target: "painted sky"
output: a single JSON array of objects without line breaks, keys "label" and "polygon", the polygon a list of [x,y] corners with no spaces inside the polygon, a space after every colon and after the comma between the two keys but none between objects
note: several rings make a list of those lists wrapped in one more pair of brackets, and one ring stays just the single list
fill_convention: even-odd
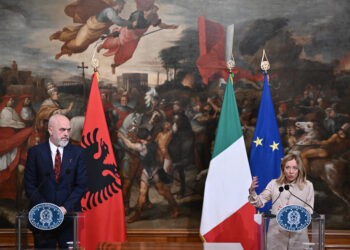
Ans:
[{"label": "painted sky", "polygon": [[[307,57],[317,57],[326,62],[331,62],[338,59],[342,59],[350,49],[350,35],[348,31],[350,26],[350,4],[349,0],[308,0],[304,1],[296,0],[287,1],[275,0],[218,0],[214,1],[204,0],[159,0],[155,2],[159,7],[159,15],[164,23],[177,24],[181,26],[176,30],[163,30],[142,38],[132,59],[117,69],[116,75],[111,74],[112,57],[99,56],[101,76],[111,81],[115,81],[117,75],[125,72],[143,72],[150,73],[150,84],[155,83],[156,72],[161,72],[162,81],[165,77],[164,70],[160,65],[158,54],[161,49],[171,46],[173,42],[180,38],[183,30],[189,28],[197,28],[197,18],[205,13],[208,20],[219,22],[225,26],[235,23],[235,33],[244,29],[244,25],[253,20],[268,19],[279,17],[284,17],[288,19],[288,28],[293,35],[298,38],[298,42],[303,43],[305,51]],[[49,36],[56,31],[67,25],[73,25],[72,20],[63,13],[64,7],[73,1],[65,0],[0,0],[0,44],[1,66],[9,66],[14,59],[18,62],[20,69],[32,70],[36,74],[50,74],[54,79],[61,80],[68,76],[79,74],[78,65],[82,60],[89,65],[93,52],[93,46],[83,53],[69,57],[64,55],[60,60],[54,60],[54,55],[59,52],[62,43],[57,41],[49,41]],[[136,8],[134,1],[128,0],[121,17],[127,18]],[[91,66],[87,73],[92,72]]]}]

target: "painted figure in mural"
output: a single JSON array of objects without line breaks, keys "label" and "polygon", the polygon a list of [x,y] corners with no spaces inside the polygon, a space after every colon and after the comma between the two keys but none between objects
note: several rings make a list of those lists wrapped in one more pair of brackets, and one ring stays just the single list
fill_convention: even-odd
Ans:
[{"label": "painted figure in mural", "polygon": [[146,111],[143,117],[142,124],[151,132],[153,139],[162,129],[162,122],[166,119],[166,115],[164,111],[159,107],[160,99],[158,94],[154,87],[150,89],[150,90],[146,92],[145,96],[144,100],[145,98]]},{"label": "painted figure in mural", "polygon": [[326,112],[326,117],[323,122],[323,125],[326,130],[326,131],[328,135],[332,135],[336,133],[335,115],[335,110],[332,108],[328,108],[324,111]]},{"label": "painted figure in mural", "polygon": [[134,142],[136,141],[136,137],[137,129],[141,124],[142,120],[142,115],[136,106],[136,111],[126,116],[121,126],[117,132],[117,138],[118,137],[117,141],[114,145],[117,149],[117,163],[120,164],[122,183],[123,183],[122,188],[124,202],[125,214],[128,215],[130,210],[130,203],[131,188],[133,183],[141,176],[142,168],[142,164],[140,163],[140,159],[136,156],[136,152],[127,148],[122,139],[118,135],[120,132],[131,141]]},{"label": "painted figure in mural", "polygon": [[339,129],[337,133],[334,134],[326,140],[318,141],[320,140],[314,140],[313,143],[321,146],[318,148],[314,148],[303,151],[300,156],[305,168],[308,172],[310,171],[309,166],[309,159],[312,158],[321,158],[332,157],[333,155],[342,153],[344,150],[348,149],[349,143],[349,139],[347,139],[347,133],[350,126],[350,124],[346,123]]},{"label": "painted figure in mural", "polygon": [[47,92],[49,96],[50,97],[45,100],[44,100],[39,109],[36,115],[36,119],[35,123],[41,137],[41,141],[45,141],[45,133],[47,129],[47,123],[49,119],[51,116],[56,114],[67,115],[72,110],[74,103],[75,102],[71,102],[68,107],[69,108],[64,108],[58,103],[59,97],[58,89],[56,87],[53,83],[48,83],[47,86]]},{"label": "painted figure in mural", "polygon": [[173,111],[172,124],[173,136],[168,149],[173,162],[172,173],[169,175],[173,176],[175,170],[178,172],[181,186],[180,190],[177,196],[179,198],[184,198],[186,190],[185,169],[189,165],[193,164],[194,160],[193,158],[194,152],[194,136],[189,119],[187,117],[184,113],[183,109],[178,101],[175,101],[173,105]]},{"label": "painted figure in mural", "polygon": [[[132,108],[128,106],[128,96],[126,91],[120,96],[120,102],[117,106],[113,108],[112,113],[114,123],[111,125],[112,129],[111,138],[114,146],[116,150],[115,154],[117,163],[121,168],[121,175],[123,182],[123,186],[122,188],[123,192],[124,204],[127,215],[129,211],[129,201],[132,182],[136,175],[139,175],[132,169],[139,169],[139,159],[125,149],[123,143],[119,140],[117,135],[118,131],[123,125],[125,118],[133,112]],[[140,120],[141,123],[141,117]],[[124,125],[126,126],[126,123]]]},{"label": "painted figure in mural", "polygon": [[291,149],[292,149],[295,144],[297,143],[296,130],[295,126],[293,125],[287,127],[287,132],[285,138],[285,143],[286,147],[284,147],[284,152],[286,153]]},{"label": "painted figure in mural", "polygon": [[58,40],[64,42],[63,46],[61,48],[61,52],[54,57],[58,60],[61,56],[66,54],[70,56],[74,53],[80,53],[86,50],[89,46],[91,44],[101,38],[104,33],[108,32],[109,27],[114,24],[121,27],[128,26],[136,25],[136,21],[134,24],[130,21],[122,19],[119,15],[122,11],[125,4],[125,0],[112,0],[108,2],[110,2],[111,6],[105,8],[87,19],[85,24],[76,26],[68,26],[63,28],[62,31],[58,31],[50,36],[50,40]]},{"label": "painted figure in mural", "polygon": [[211,130],[210,132],[211,125],[214,121],[215,118],[212,116],[211,111],[212,111],[211,107],[208,103],[204,104],[198,102],[193,105],[194,115],[190,122],[191,124],[192,130],[194,134],[195,142],[195,159],[198,170],[201,171],[209,167],[210,158],[211,154],[210,149],[211,149],[210,144],[211,144],[212,136],[210,136]]},{"label": "painted figure in mural", "polygon": [[196,181],[199,181],[205,177],[207,173],[211,156],[211,154],[215,137],[215,132],[221,108],[222,100],[215,95],[210,97],[206,97],[207,102],[202,102],[200,96],[191,97],[191,104],[188,106],[186,116],[189,118],[194,136],[194,152],[195,162],[198,172],[196,176]]},{"label": "painted figure in mural", "polygon": [[[49,202],[58,206],[64,215],[70,212],[79,212],[81,209],[80,201],[87,189],[87,179],[86,158],[83,148],[75,146],[69,143],[70,123],[69,119],[62,115],[52,115],[48,123],[48,131],[50,135],[48,141],[33,147],[28,152],[28,156],[25,169],[24,183],[27,196],[30,200],[31,207],[44,202]],[[39,230],[33,227],[29,227],[33,232],[35,248],[55,249],[57,242],[60,248],[68,248],[67,242],[73,240],[73,222],[72,218],[66,217],[61,225],[57,229],[49,231]]]},{"label": "painted figure in mural", "polygon": [[[259,195],[256,194],[255,189],[258,185],[258,177],[255,176],[249,189],[249,195],[248,199],[251,204],[256,207],[263,207],[268,200],[277,201],[273,204],[271,213],[276,214],[282,208],[287,205],[299,205],[305,208],[312,214],[313,210],[305,204],[308,204],[312,207],[314,207],[314,191],[313,184],[306,179],[306,172],[299,160],[297,155],[289,154],[282,159],[281,166],[281,174],[279,178],[271,181]],[[307,234],[307,228],[296,232],[289,232],[285,230],[281,230],[275,219],[270,221],[267,239],[268,249],[303,249],[303,242],[309,242]],[[283,185],[289,185],[290,191],[302,200],[300,200],[292,196],[287,192],[280,192],[279,189]]]},{"label": "painted figure in mural", "polygon": [[[2,97],[2,102],[0,106],[0,130],[2,133],[2,137],[8,138],[7,134],[8,134],[6,130],[10,129],[12,132],[15,128],[17,130],[25,127],[25,125],[21,120],[19,116],[13,107],[14,105],[14,95],[6,95]],[[11,150],[3,152],[0,157],[0,171],[7,169],[10,164],[14,161],[17,155],[18,151],[17,147],[15,147],[11,149]]]},{"label": "painted figure in mural", "polygon": [[323,122],[323,125],[325,129],[328,136],[330,136],[334,134],[342,125],[343,124],[349,119],[349,115],[348,114],[344,114],[337,112],[336,111],[334,107],[330,107],[325,110],[326,116]]},{"label": "painted figure in mural", "polygon": [[162,124],[162,131],[158,133],[155,139],[156,144],[157,143],[158,147],[157,156],[159,160],[159,161],[163,167],[164,171],[168,174],[169,174],[172,166],[172,160],[168,151],[168,147],[170,142],[172,138],[172,134],[171,123],[168,121],[164,121]]},{"label": "painted figure in mural", "polygon": [[1,111],[0,112],[0,127],[10,127],[16,129],[21,129],[25,127],[25,125],[22,121],[20,117],[14,108],[15,99],[15,95],[7,95],[3,97],[3,101],[2,106],[4,107],[0,107]]},{"label": "painted figure in mural", "polygon": [[159,9],[154,3],[154,0],[136,0],[137,10],[131,14],[129,20],[137,23],[131,27],[117,27],[113,29],[112,33],[117,35],[117,37],[110,36],[102,44],[98,46],[97,51],[99,52],[103,49],[109,50],[102,55],[107,56],[114,56],[114,63],[111,65],[113,74],[115,72],[115,68],[120,65],[124,63],[132,57],[135,50],[141,38],[145,33],[151,25],[158,27],[162,29],[175,29],[179,27],[176,25],[169,25],[162,22],[159,18],[157,13]]},{"label": "painted figure in mural", "polygon": [[[24,123],[14,108],[15,95],[6,95],[2,97],[2,102],[0,105],[0,183],[2,187],[0,191],[0,198],[5,198],[16,199],[16,174],[20,173],[23,167],[20,167],[18,173],[14,170],[22,163],[23,158],[25,161],[26,151],[26,145],[25,143],[33,132],[33,128],[31,127],[25,128],[25,123]],[[6,189],[7,186],[11,187],[11,191]],[[20,176],[17,177],[20,181]]]},{"label": "painted figure in mural", "polygon": [[246,98],[243,98],[242,103],[239,107],[240,119],[242,126],[247,126],[252,125],[251,122],[252,115],[253,111],[252,106],[250,99]]},{"label": "painted figure in mural", "polygon": [[[314,122],[309,122],[311,121],[305,122],[299,121],[295,123],[295,128],[300,131],[301,131],[305,132],[297,139],[296,145],[301,145],[305,147],[306,146],[311,145],[313,144],[313,140],[315,140],[319,138],[319,130],[318,125]],[[295,149],[296,146],[291,148],[294,150],[296,150],[300,151],[300,149]]]},{"label": "painted figure in mural", "polygon": [[219,118],[220,113],[221,111],[222,99],[217,96],[213,96],[215,97],[209,97],[207,98],[207,102],[213,110],[214,112],[213,117]]},{"label": "painted figure in mural", "polygon": [[310,99],[309,91],[306,89],[305,91],[304,89],[303,96],[297,101],[296,105],[299,107],[301,107],[310,106],[310,102],[311,98]]},{"label": "painted figure in mural", "polygon": [[18,97],[19,101],[15,108],[15,109],[20,116],[21,120],[25,123],[26,127],[30,127],[34,125],[34,122],[36,114],[32,106],[32,104],[31,95],[30,95],[25,94]]},{"label": "painted figure in mural", "polygon": [[113,112],[114,108],[113,104],[110,101],[110,92],[108,91],[102,91],[101,93],[101,97],[103,108],[105,114],[107,125],[109,129],[110,133],[112,133],[113,132],[114,124],[113,125],[114,121]]},{"label": "painted figure in mural", "polygon": [[110,101],[109,95],[109,91],[102,91],[101,94],[101,99],[103,107],[103,109],[105,113],[113,110],[114,108],[113,104]]},{"label": "painted figure in mural", "polygon": [[278,111],[276,115],[276,117],[279,129],[280,127],[284,128],[288,125],[289,119],[289,117],[287,113],[287,107],[286,103],[283,103],[278,106]]},{"label": "painted figure in mural", "polygon": [[120,98],[120,104],[115,107],[113,113],[116,118],[117,121],[115,125],[115,128],[118,129],[121,127],[126,116],[130,114],[133,110],[128,105],[128,97],[127,93],[124,93]]},{"label": "painted figure in mural", "polygon": [[143,168],[140,182],[139,195],[135,210],[135,214],[127,220],[128,223],[132,223],[141,219],[141,212],[143,207],[147,201],[147,195],[150,185],[154,184],[157,191],[161,195],[166,199],[171,207],[172,211],[171,217],[175,218],[178,214],[177,204],[170,191],[169,185],[165,184],[166,181],[162,179],[163,174],[159,173],[163,170],[159,165],[157,161],[157,146],[156,142],[152,140],[150,133],[146,128],[139,128],[137,135],[139,142],[134,143],[129,140],[126,136],[119,132],[118,135],[123,141],[127,148],[134,150],[139,153],[139,157],[143,165]]},{"label": "painted figure in mural", "polygon": [[70,142],[74,145],[80,146],[81,144],[82,133],[84,125],[85,120],[85,116],[75,116],[70,119],[71,129],[70,138]]}]

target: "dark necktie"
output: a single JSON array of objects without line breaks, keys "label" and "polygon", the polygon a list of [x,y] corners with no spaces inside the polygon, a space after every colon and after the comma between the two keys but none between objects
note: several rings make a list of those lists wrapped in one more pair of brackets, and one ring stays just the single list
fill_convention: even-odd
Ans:
[{"label": "dark necktie", "polygon": [[59,149],[57,148],[55,160],[55,163],[54,170],[56,183],[58,183],[59,176],[61,168],[61,157]]}]

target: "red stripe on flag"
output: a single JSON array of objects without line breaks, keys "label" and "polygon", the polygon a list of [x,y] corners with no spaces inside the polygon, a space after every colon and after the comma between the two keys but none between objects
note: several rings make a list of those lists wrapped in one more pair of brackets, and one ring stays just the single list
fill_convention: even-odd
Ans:
[{"label": "red stripe on flag", "polygon": [[88,215],[84,219],[80,220],[79,229],[79,239],[82,244],[81,245],[87,249],[96,249],[97,243],[106,242],[121,242],[125,241],[126,237],[126,233],[124,221],[125,219],[124,209],[122,201],[119,197],[115,195],[115,196],[91,210],[87,211]]},{"label": "red stripe on flag", "polygon": [[240,242],[245,250],[250,249],[258,249],[258,225],[254,221],[254,214],[256,213],[256,209],[249,203],[246,203],[244,206],[210,231],[203,236],[207,242]]}]

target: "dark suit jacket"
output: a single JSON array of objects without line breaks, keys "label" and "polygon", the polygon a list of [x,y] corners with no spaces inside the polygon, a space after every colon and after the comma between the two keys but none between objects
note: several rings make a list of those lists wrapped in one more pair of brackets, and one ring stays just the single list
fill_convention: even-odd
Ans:
[{"label": "dark suit jacket", "polygon": [[29,148],[24,177],[24,183],[27,196],[30,199],[31,207],[43,202],[48,202],[65,207],[67,212],[80,211],[80,201],[87,189],[87,182],[86,159],[83,148],[69,144],[64,149],[60,175],[58,183],[56,185],[54,171],[49,142],[48,142]]}]

